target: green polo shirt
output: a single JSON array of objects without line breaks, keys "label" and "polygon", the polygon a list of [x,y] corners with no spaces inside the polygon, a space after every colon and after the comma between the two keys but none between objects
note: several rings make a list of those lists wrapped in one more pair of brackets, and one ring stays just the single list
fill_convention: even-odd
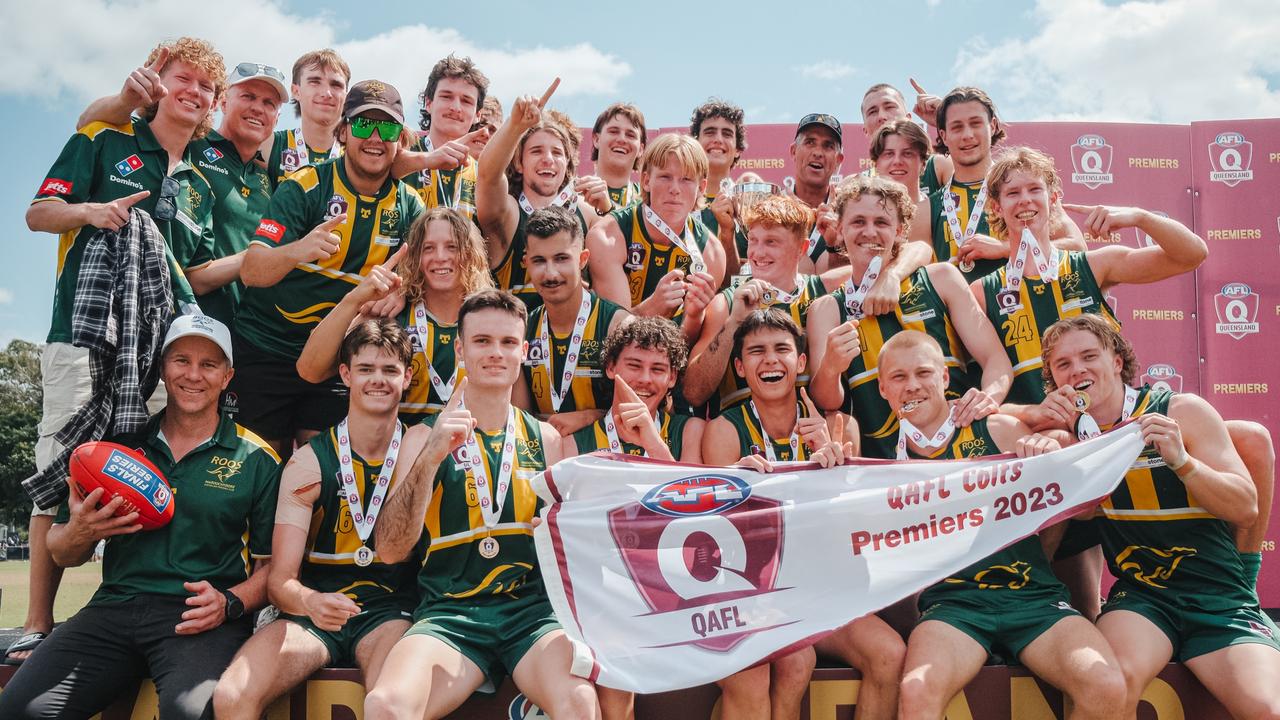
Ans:
[{"label": "green polo shirt", "polygon": [[[204,580],[222,590],[244,581],[250,574],[250,557],[270,557],[281,465],[275,452],[262,440],[224,415],[213,436],[176,462],[160,430],[161,412],[136,434],[114,440],[139,451],[164,475],[174,493],[174,516],[168,525],[158,529],[109,538],[103,557],[102,583],[89,601],[90,605],[117,604],[145,594],[188,596],[182,583]],[[55,522],[68,523],[69,509],[64,503]]]},{"label": "green polo shirt", "polygon": [[[268,208],[273,188],[269,173],[255,160],[261,160],[258,155],[244,163],[232,142],[214,131],[205,138],[193,142],[189,152],[199,170],[209,182],[215,201],[213,207],[213,240],[212,259],[231,256],[246,250],[259,221]],[[234,312],[244,291],[243,283],[237,280],[197,298],[201,309],[230,327],[233,322]]]},{"label": "green polo shirt", "polygon": [[[119,125],[96,122],[82,128],[68,140],[40,187],[33,202],[106,203],[146,190],[152,194],[134,206],[153,215],[168,168],[168,156],[151,131],[146,120],[135,118],[130,123]],[[213,246],[212,213],[214,202],[208,181],[200,171],[193,167],[189,153],[171,174],[182,186],[176,198],[178,213],[173,221],[156,221],[157,226],[166,239],[176,300],[181,303],[194,301],[194,295],[180,269],[201,265],[211,259]],[[47,342],[71,343],[71,317],[76,284],[86,245],[98,228],[86,225],[62,233],[59,237],[52,321]]]},{"label": "green polo shirt", "polygon": [[399,248],[413,222],[424,210],[417,193],[401,181],[387,179],[375,197],[357,194],[346,176],[345,159],[297,170],[276,190],[251,242],[271,248],[298,241],[325,220],[346,213],[346,221],[332,230],[340,237],[340,249],[329,258],[320,262],[299,264],[271,288],[250,287],[245,289],[236,317],[236,332],[262,351],[292,363],[299,357],[310,332],[375,265],[382,264]]}]

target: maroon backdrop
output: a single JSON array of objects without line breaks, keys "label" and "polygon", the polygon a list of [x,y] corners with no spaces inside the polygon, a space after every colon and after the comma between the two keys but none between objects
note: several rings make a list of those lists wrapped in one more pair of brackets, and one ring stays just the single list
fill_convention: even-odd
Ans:
[{"label": "maroon backdrop", "polygon": [[[1189,126],[1079,122],[1009,124],[1006,144],[1030,145],[1052,155],[1062,176],[1066,203],[1135,205],[1163,213],[1192,227],[1209,243],[1210,257],[1198,272],[1149,286],[1126,286],[1113,290],[1113,305],[1137,351],[1145,383],[1166,382],[1172,389],[1202,394],[1227,418],[1259,421],[1275,436],[1280,427],[1272,391],[1280,388],[1280,367],[1272,353],[1280,353],[1280,256],[1280,119],[1198,122]],[[779,185],[792,172],[789,151],[795,125],[749,125],[747,132],[748,147],[733,175],[750,170]],[[1272,523],[1267,536],[1258,588],[1263,607],[1280,608],[1279,522]],[[869,165],[861,124],[845,124],[844,176],[861,170]],[[1106,242],[1138,247],[1149,240],[1134,229],[1114,233]],[[582,168],[588,172],[591,142],[589,129],[584,131]],[[687,127],[663,128],[655,132],[687,132]]]}]

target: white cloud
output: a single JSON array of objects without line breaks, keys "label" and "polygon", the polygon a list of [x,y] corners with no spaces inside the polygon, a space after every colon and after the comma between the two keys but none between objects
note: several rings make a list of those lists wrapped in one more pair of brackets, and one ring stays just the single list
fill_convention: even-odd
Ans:
[{"label": "white cloud", "polygon": [[1108,4],[1098,0],[1039,0],[1032,17],[1042,28],[1037,35],[995,43],[973,42],[959,50],[954,68],[958,83],[979,85],[989,90],[1006,118],[1029,120],[1075,120],[1185,123],[1196,120],[1280,115],[1280,89],[1266,77],[1280,72],[1280,57],[1275,52],[1275,38],[1280,36],[1280,13],[1275,12],[1274,0],[1243,0],[1227,3],[1210,0],[1172,0],[1162,3],[1130,1]]},{"label": "white cloud", "polygon": [[795,66],[795,70],[806,77],[827,81],[832,81],[851,76],[857,72],[856,68],[845,63],[829,60],[824,60],[803,66]]},{"label": "white cloud", "polygon": [[433,60],[451,52],[472,57],[491,80],[491,86],[506,104],[518,93],[541,93],[556,74],[564,78],[557,96],[606,94],[618,91],[618,83],[632,72],[628,64],[585,43],[561,47],[487,47],[469,40],[455,30],[418,24],[403,26],[373,37],[337,42],[342,22],[325,15],[294,16],[272,0],[222,0],[215,12],[200,13],[195,24],[191,4],[144,0],[123,3],[104,0],[71,0],[55,5],[18,2],[7,10],[6,42],[0,45],[0,93],[56,99],[67,96],[79,102],[117,90],[130,70],[140,64],[156,41],[194,33],[214,43],[230,67],[244,60],[274,64],[288,74],[296,57],[307,51],[331,45],[350,63],[354,80],[377,77],[398,87],[411,117]]},{"label": "white cloud", "polygon": [[0,305],[9,305],[14,301],[15,295],[13,291],[7,288],[0,288]]}]

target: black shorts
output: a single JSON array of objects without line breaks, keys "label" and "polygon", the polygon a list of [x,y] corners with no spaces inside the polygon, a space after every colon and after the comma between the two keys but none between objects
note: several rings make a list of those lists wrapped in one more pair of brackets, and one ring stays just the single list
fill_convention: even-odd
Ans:
[{"label": "black shorts", "polygon": [[261,351],[237,335],[233,339],[235,373],[223,398],[223,411],[231,415],[235,421],[267,440],[291,440],[298,430],[323,430],[336,424],[346,415],[348,408],[348,390],[337,376],[319,384],[308,383],[298,375],[295,362]]}]

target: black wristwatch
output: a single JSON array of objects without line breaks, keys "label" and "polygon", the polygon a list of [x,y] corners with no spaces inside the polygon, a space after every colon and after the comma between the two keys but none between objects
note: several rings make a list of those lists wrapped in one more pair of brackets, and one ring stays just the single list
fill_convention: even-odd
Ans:
[{"label": "black wristwatch", "polygon": [[226,600],[224,621],[228,622],[240,619],[245,613],[245,608],[243,602],[235,593],[230,590],[223,590],[222,592]]}]

